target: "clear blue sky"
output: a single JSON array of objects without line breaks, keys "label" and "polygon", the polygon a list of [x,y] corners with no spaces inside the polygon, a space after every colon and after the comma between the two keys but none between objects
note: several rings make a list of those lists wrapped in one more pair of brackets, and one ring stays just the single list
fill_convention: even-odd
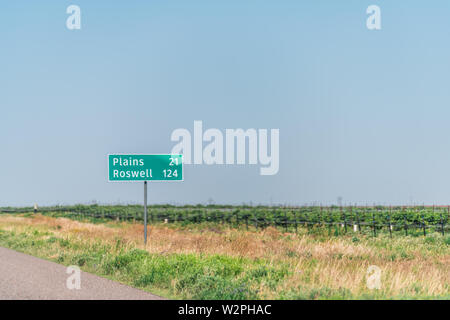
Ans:
[{"label": "clear blue sky", "polygon": [[[280,172],[274,176],[259,176],[259,166],[190,166],[185,168],[185,181],[181,183],[150,183],[149,202],[204,203],[211,197],[216,203],[335,203],[338,196],[343,196],[343,203],[378,204],[411,203],[450,203],[450,81],[450,1],[440,1],[301,1],[234,0],[220,1],[97,1],[76,0],[72,1],[3,1],[0,6],[0,205],[66,204],[92,201],[134,203],[142,201],[142,183],[107,183],[106,154],[111,153],[168,153],[174,144],[169,136],[176,127],[192,130],[194,120],[203,120],[204,128],[280,128]],[[80,5],[82,12],[82,30],[72,32],[65,27],[66,9],[71,4]],[[371,3],[381,6],[382,31],[369,31],[366,27],[366,9]]]}]

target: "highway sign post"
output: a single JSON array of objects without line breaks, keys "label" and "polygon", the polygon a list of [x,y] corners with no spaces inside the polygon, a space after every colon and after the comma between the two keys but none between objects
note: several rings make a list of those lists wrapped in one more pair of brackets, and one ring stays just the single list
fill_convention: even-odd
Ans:
[{"label": "highway sign post", "polygon": [[160,154],[110,154],[108,157],[108,182],[129,182],[144,181],[144,243],[147,244],[147,181],[183,181],[183,163],[182,155]]}]

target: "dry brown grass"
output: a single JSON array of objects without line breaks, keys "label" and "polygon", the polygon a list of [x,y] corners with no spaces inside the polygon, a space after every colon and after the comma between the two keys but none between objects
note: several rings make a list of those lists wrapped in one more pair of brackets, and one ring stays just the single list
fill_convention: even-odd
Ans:
[{"label": "dry brown grass", "polygon": [[175,253],[217,254],[254,259],[262,259],[269,264],[287,265],[293,273],[275,290],[270,290],[262,284],[260,289],[267,298],[273,298],[280,292],[302,287],[317,288],[345,289],[356,295],[361,295],[367,292],[366,282],[366,270],[371,265],[377,265],[382,271],[382,287],[379,291],[380,295],[389,297],[423,295],[430,296],[448,296],[450,280],[450,252],[447,244],[435,245],[427,243],[421,238],[378,239],[364,238],[357,242],[352,242],[350,237],[334,237],[326,238],[305,234],[285,234],[274,228],[269,228],[263,231],[247,231],[232,229],[223,229],[209,228],[205,230],[190,230],[160,225],[149,227],[149,240],[146,248],[142,246],[143,225],[114,222],[109,225],[86,223],[63,218],[54,218],[38,215],[31,218],[12,216],[0,216],[0,229],[19,231],[30,227],[47,230],[59,236],[68,236],[84,241],[104,241],[112,243],[120,239],[131,247],[136,247],[160,254]]}]

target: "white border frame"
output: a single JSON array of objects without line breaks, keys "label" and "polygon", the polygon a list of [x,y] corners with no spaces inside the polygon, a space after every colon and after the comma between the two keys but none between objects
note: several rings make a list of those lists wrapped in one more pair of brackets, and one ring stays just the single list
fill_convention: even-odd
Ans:
[{"label": "white border frame", "polygon": [[[107,172],[108,182],[111,183],[124,182],[141,183],[145,181],[150,182],[183,182],[184,180],[184,158],[182,154],[163,153],[163,154],[157,153],[159,154],[135,153],[108,153],[107,156]],[[109,156],[113,156],[115,155],[138,155],[145,156],[149,155],[151,156],[153,155],[158,156],[164,155],[181,156],[182,162],[182,179],[180,180],[110,180],[109,173]]]}]

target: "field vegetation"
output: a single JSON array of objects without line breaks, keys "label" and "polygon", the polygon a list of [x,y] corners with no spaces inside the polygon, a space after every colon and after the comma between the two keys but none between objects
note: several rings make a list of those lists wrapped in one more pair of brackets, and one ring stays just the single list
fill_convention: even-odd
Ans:
[{"label": "field vegetation", "polygon": [[[139,220],[125,219],[119,220],[76,215],[76,219],[30,212],[0,213],[0,245],[67,265],[78,265],[84,270],[169,298],[182,299],[425,299],[450,299],[450,236],[435,232],[422,236],[420,232],[390,238],[389,233],[378,233],[376,238],[369,233],[348,232],[343,234],[340,225],[332,226],[340,232],[330,234],[328,228],[299,226],[297,232],[285,232],[284,228],[271,227],[259,228],[243,225],[237,226],[205,221],[195,223],[156,221],[149,227],[149,240],[147,246],[143,246],[143,226]],[[368,269],[373,264],[381,269],[381,289],[369,289],[367,285]]]},{"label": "field vegetation", "polygon": [[[287,207],[249,206],[198,205],[190,206],[154,205],[149,207],[148,217],[150,222],[159,222],[174,223],[184,225],[201,223],[205,222],[226,225],[230,227],[245,227],[247,231],[252,228],[266,228],[270,226],[280,229],[286,232],[297,232],[299,227],[304,226],[308,228],[322,227],[328,229],[328,233],[346,233],[351,229],[359,233],[376,235],[381,232],[389,233],[390,236],[397,235],[424,234],[438,232],[443,235],[450,233],[450,206],[389,206],[346,206],[342,207],[334,206],[323,207],[319,206]],[[131,221],[136,222],[143,221],[143,207],[139,205],[93,205],[60,206],[39,208],[38,212],[44,215],[55,217],[66,217],[74,219],[90,219],[97,222],[111,219],[121,221]],[[0,208],[0,212],[11,213],[17,213],[30,212],[31,208]]]}]

